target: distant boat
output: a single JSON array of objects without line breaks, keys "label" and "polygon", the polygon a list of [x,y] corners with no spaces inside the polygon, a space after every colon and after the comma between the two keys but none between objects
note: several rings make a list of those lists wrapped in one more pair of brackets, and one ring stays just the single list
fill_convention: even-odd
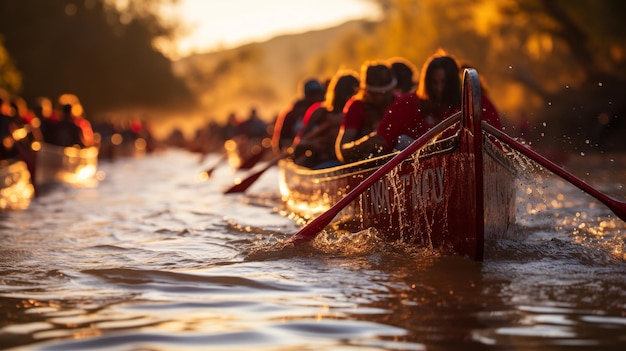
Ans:
[{"label": "distant boat", "polygon": [[36,186],[41,186],[56,183],[61,183],[79,187],[92,187],[97,185],[98,156],[99,152],[98,147],[93,146],[84,148],[72,147],[65,147],[54,145],[47,143],[41,143],[40,149],[36,151],[35,182]]},{"label": "distant boat", "polygon": [[20,210],[28,208],[34,195],[34,188],[31,182],[31,175],[25,162],[16,159],[10,160],[0,160],[0,210]]}]

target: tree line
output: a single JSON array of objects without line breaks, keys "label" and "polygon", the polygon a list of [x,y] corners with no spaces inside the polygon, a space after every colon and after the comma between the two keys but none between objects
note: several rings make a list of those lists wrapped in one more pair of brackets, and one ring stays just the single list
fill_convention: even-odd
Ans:
[{"label": "tree line", "polygon": [[12,94],[20,94],[29,102],[42,95],[54,99],[64,93],[73,93],[80,97],[87,113],[139,106],[164,108],[191,103],[193,99],[185,84],[173,74],[170,60],[151,45],[156,38],[173,35],[173,29],[162,23],[151,5],[157,5],[160,1],[130,2],[131,6],[122,11],[115,7],[109,0],[59,0],[49,1],[27,0],[0,0],[0,87]]},{"label": "tree line", "polygon": [[[381,10],[382,20],[370,24],[365,35],[352,34],[330,39],[332,48],[316,56],[304,58],[308,72],[319,77],[330,77],[339,67],[356,68],[367,59],[384,59],[395,56],[406,57],[418,67],[438,48],[443,48],[468,65],[477,69],[486,82],[489,93],[513,126],[526,118],[535,126],[537,143],[547,140],[560,144],[565,142],[574,148],[585,145],[603,150],[626,149],[626,143],[619,136],[626,131],[626,102],[623,98],[626,81],[626,25],[621,18],[626,9],[626,2],[619,0],[362,0],[374,2]],[[29,100],[42,95],[53,97],[68,92],[78,94],[88,112],[142,106],[158,109],[194,103],[194,95],[184,81],[172,73],[172,62],[152,45],[159,39],[175,39],[176,23],[165,23],[156,13],[159,6],[176,0],[131,1],[123,11],[107,0],[2,0],[0,4],[0,89],[19,93]],[[233,77],[220,76],[220,84],[233,80],[245,82],[243,69],[232,73]],[[237,67],[237,57],[233,57],[228,67]]]}]

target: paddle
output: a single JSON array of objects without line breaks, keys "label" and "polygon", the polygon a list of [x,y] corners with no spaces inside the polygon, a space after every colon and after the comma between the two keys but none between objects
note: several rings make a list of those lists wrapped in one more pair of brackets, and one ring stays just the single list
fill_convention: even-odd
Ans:
[{"label": "paddle", "polygon": [[610,209],[621,219],[626,221],[626,202],[620,201],[604,194],[587,184],[583,181],[538,153],[529,148],[525,145],[517,141],[503,132],[484,122],[482,127],[489,133],[504,142],[517,151],[538,163],[550,171],[554,173],[595,198],[606,205]]},{"label": "paddle", "polygon": [[207,178],[210,178],[211,177],[213,172],[220,166],[221,166],[223,162],[227,159],[227,155],[226,153],[222,153],[218,161],[211,167],[205,170],[204,172],[207,176]]},{"label": "paddle", "polygon": [[284,151],[275,157],[266,164],[263,168],[249,176],[239,183],[234,185],[230,188],[223,192],[223,194],[239,193],[244,192],[266,171],[270,168],[276,164],[282,159],[289,155],[289,151]]},{"label": "paddle", "polygon": [[262,159],[266,152],[269,148],[262,146],[260,151],[253,153],[244,160],[241,163],[237,169],[237,171],[244,170],[248,170],[252,168]]},{"label": "paddle", "polygon": [[288,243],[298,244],[304,242],[310,241],[336,217],[339,212],[366,190],[406,159],[416,152],[438,135],[459,121],[461,117],[461,112],[458,112],[446,119],[414,141],[410,145],[387,162],[349,192],[339,201],[329,209],[317,217],[289,239]]},{"label": "paddle", "polygon": [[294,150],[295,148],[300,142],[312,139],[327,131],[327,128],[331,126],[333,123],[326,122],[316,129],[310,132],[300,139],[296,138],[293,144],[287,149],[268,162],[262,169],[254,173],[239,183],[234,185],[230,188],[223,192],[223,194],[237,193],[244,192],[266,171],[277,163],[282,159],[290,155],[290,150]]}]

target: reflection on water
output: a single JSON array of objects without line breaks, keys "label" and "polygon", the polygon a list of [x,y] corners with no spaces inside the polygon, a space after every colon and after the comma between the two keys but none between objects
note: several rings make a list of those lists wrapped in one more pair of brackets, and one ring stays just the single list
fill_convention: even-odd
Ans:
[{"label": "reflection on water", "polygon": [[[293,221],[280,215],[275,170],[268,171],[249,191],[251,196],[221,196],[235,175],[226,165],[216,170],[211,179],[202,179],[200,171],[217,161],[216,157],[199,166],[197,156],[176,150],[135,160],[123,160],[98,165],[106,175],[96,188],[55,188],[33,201],[27,211],[0,212],[0,348],[32,350],[252,350],[382,350],[587,349],[622,350],[626,344],[626,260],[624,256],[626,226],[595,200],[557,178],[535,174],[520,182],[516,238],[486,243],[486,261],[480,262],[382,242],[374,230],[343,234],[328,232],[319,235],[313,246],[290,248],[280,244],[299,228]],[[585,177],[601,190],[624,198],[622,184],[625,168],[611,163],[609,168],[595,167],[596,177]]]}]

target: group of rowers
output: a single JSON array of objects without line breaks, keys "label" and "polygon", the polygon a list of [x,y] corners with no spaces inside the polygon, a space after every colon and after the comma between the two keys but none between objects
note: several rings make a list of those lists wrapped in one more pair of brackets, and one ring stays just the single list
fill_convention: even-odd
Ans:
[{"label": "group of rowers", "polygon": [[[331,79],[326,87],[316,79],[307,80],[304,85],[304,97],[296,102],[276,119],[272,137],[272,146],[275,153],[288,152],[297,164],[314,169],[325,168],[369,158],[405,148],[413,141],[445,119],[461,110],[462,93],[461,66],[457,59],[439,49],[435,54],[428,58],[419,74],[419,82],[415,83],[413,77],[417,72],[414,66],[404,58],[399,57],[384,61],[366,61],[361,67],[360,75],[350,70],[339,70]],[[502,128],[499,113],[483,91],[481,102],[483,119],[498,129]]]},{"label": "group of rowers", "polygon": [[95,145],[94,134],[91,124],[84,116],[82,106],[75,94],[62,94],[59,98],[59,107],[55,109],[50,98],[42,97],[38,98],[32,110],[22,97],[17,96],[11,97],[6,94],[0,94],[0,138],[1,142],[0,149],[0,159],[21,158],[27,160],[31,160],[33,156],[28,154],[37,149],[34,144],[44,142],[54,145],[86,147]]}]

